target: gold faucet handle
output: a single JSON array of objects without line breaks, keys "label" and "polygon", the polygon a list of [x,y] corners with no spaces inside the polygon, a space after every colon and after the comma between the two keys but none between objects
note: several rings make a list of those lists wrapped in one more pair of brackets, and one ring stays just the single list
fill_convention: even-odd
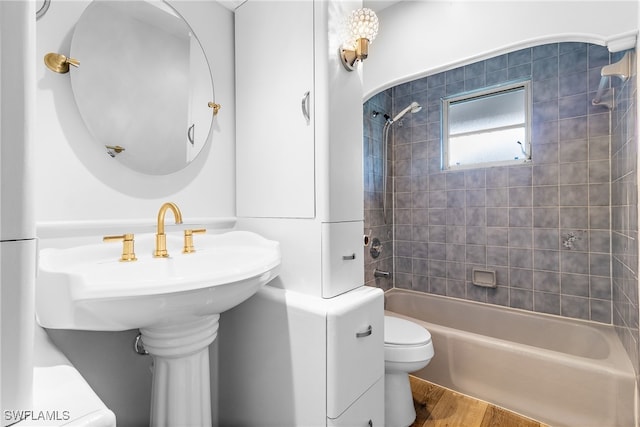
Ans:
[{"label": "gold faucet handle", "polygon": [[182,253],[192,253],[196,251],[193,244],[193,234],[202,234],[206,233],[206,229],[184,229],[184,245]]},{"label": "gold faucet handle", "polygon": [[103,239],[104,242],[123,241],[123,245],[122,254],[119,261],[123,262],[136,261],[137,259],[135,255],[134,246],[134,234],[128,233],[127,234],[119,235],[104,236]]}]

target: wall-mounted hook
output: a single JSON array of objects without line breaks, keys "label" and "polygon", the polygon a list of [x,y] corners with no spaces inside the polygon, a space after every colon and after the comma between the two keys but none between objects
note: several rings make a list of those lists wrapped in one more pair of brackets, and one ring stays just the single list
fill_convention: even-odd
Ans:
[{"label": "wall-mounted hook", "polygon": [[50,52],[45,55],[44,60],[45,65],[52,71],[59,73],[69,73],[69,66],[79,67],[80,63],[77,59],[67,57],[64,55]]},{"label": "wall-mounted hook", "polygon": [[214,116],[217,115],[221,107],[221,105],[217,103],[213,102],[209,102],[208,105],[211,109],[212,107]]}]

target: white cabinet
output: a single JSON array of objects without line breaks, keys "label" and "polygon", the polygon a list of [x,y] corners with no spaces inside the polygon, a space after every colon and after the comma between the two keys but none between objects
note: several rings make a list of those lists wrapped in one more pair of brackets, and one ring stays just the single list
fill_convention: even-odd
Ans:
[{"label": "white cabinet", "polygon": [[384,402],[384,379],[381,378],[342,414],[336,418],[327,418],[327,427],[383,427],[385,414],[384,411],[384,405],[376,404],[379,402]]},{"label": "white cabinet", "polygon": [[238,226],[281,242],[283,254],[282,272],[276,286],[330,299],[364,284],[362,252],[362,238],[364,210],[362,159],[362,85],[360,72],[346,72],[337,53],[344,40],[341,28],[352,10],[362,6],[362,1],[343,0],[293,1],[247,0],[235,11],[236,93],[236,196]]},{"label": "white cabinet", "polygon": [[322,223],[322,296],[328,299],[361,286],[364,282],[362,239],[363,239],[363,221],[352,221],[350,222],[328,223]]},{"label": "white cabinet", "polygon": [[379,293],[370,288],[364,288],[350,292],[334,299],[339,303],[329,305],[327,313],[327,413],[329,418],[337,418],[368,389],[380,379],[384,372],[384,323],[383,308]]},{"label": "white cabinet", "polygon": [[370,419],[373,426],[382,426],[384,417],[384,362],[383,325],[384,321],[383,292],[379,289],[364,286],[330,299],[311,296],[266,286],[246,302],[221,315],[218,343],[219,351],[219,425],[304,426],[357,426],[368,427]]},{"label": "white cabinet", "polygon": [[313,1],[248,1],[235,10],[236,76],[236,157],[237,215],[241,217],[296,218],[313,218],[315,214],[314,117],[314,26]]},{"label": "white cabinet", "polygon": [[337,51],[344,41],[340,28],[351,11],[361,6],[361,2],[342,0],[318,1],[274,1],[248,0],[235,10],[236,94],[236,160],[237,216],[251,218],[316,218],[324,222],[363,220],[362,129],[362,82],[358,72],[348,72],[342,67]]}]

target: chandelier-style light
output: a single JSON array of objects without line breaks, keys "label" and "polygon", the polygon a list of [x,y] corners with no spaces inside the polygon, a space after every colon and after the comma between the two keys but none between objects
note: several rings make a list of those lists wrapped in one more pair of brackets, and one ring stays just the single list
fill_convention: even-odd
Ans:
[{"label": "chandelier-style light", "polygon": [[354,70],[358,62],[367,58],[368,54],[368,47],[373,41],[377,35],[379,26],[378,19],[374,11],[368,8],[363,8],[352,11],[348,19],[347,25],[350,37],[348,44],[351,47],[344,47],[340,49],[340,54],[342,62],[346,69],[350,71]]}]

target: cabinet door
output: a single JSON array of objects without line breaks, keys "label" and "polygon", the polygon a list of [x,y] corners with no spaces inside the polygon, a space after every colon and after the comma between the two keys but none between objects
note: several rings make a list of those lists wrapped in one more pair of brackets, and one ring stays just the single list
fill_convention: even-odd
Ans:
[{"label": "cabinet door", "polygon": [[314,76],[313,1],[253,1],[249,0],[235,11],[236,93],[236,127],[237,215],[241,217],[271,217],[310,218],[315,216],[314,122]]},{"label": "cabinet door", "polygon": [[[363,286],[362,287],[332,299],[336,302],[329,307],[327,315],[327,417],[338,418],[359,397],[384,375],[384,297],[380,289]],[[383,405],[383,400],[378,400],[378,406]]]},{"label": "cabinet door", "polygon": [[322,223],[322,297],[331,298],[364,285],[364,277],[362,256],[362,239],[363,221],[350,221],[352,222]]},{"label": "cabinet door", "polygon": [[384,427],[384,419],[385,415],[384,410],[384,379],[380,378],[371,388],[354,402],[346,411],[336,418],[327,418],[327,427]]}]

